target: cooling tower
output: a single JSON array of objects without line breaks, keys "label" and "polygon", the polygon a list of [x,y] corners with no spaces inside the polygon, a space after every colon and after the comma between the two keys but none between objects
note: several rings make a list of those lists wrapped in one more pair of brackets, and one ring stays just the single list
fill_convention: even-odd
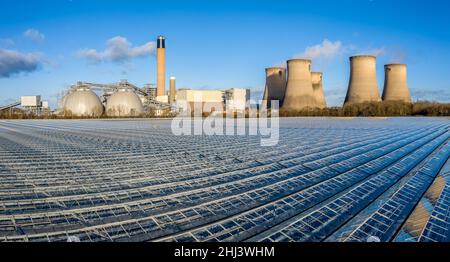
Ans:
[{"label": "cooling tower", "polygon": [[67,95],[64,100],[64,114],[68,116],[85,117],[100,117],[103,113],[103,106],[98,96],[92,91],[88,88],[78,88],[73,92]]},{"label": "cooling tower", "polygon": [[159,36],[157,40],[157,96],[164,96],[165,94],[165,39],[163,36]]},{"label": "cooling tower", "polygon": [[283,103],[284,98],[286,89],[286,69],[278,67],[266,68],[266,83],[267,101],[267,107],[270,108],[271,106],[271,101],[275,100],[279,101],[280,107]]},{"label": "cooling tower", "polygon": [[269,108],[268,107],[268,96],[267,85],[264,90],[263,98],[262,100],[261,107],[265,109]]},{"label": "cooling tower", "polygon": [[326,108],[326,100],[324,95],[323,86],[323,74],[319,72],[313,72],[311,75],[314,94],[316,100],[317,106],[317,107],[322,108]]},{"label": "cooling tower", "polygon": [[351,70],[350,77],[349,85],[345,101],[345,104],[352,103],[375,102],[380,102],[381,100],[376,77],[376,56],[362,55],[364,56],[356,56],[350,57]]},{"label": "cooling tower", "polygon": [[172,104],[175,102],[176,92],[176,78],[174,77],[170,77],[170,81],[169,98],[169,103]]},{"label": "cooling tower", "polygon": [[310,107],[317,107],[315,99],[312,85],[311,72],[311,60],[299,59],[295,59],[287,61],[288,67],[288,77],[286,90],[282,108],[282,110],[287,111],[294,111],[299,110]]},{"label": "cooling tower", "polygon": [[134,92],[130,90],[122,89],[110,96],[107,101],[106,110],[107,115],[113,117],[126,117],[139,116],[143,114],[144,110],[142,103],[140,99]]},{"label": "cooling tower", "polygon": [[383,101],[399,101],[411,103],[411,99],[409,89],[407,85],[407,66],[404,64],[389,64],[385,66],[385,81],[383,95],[382,97]]}]

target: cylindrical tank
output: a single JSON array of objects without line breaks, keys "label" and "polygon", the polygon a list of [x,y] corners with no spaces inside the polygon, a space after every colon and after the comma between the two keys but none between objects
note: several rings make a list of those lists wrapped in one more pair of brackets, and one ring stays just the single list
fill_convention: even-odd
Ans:
[{"label": "cylindrical tank", "polygon": [[380,93],[378,87],[376,76],[376,57],[368,55],[362,55],[360,56],[356,56],[350,57],[350,61],[351,69],[349,85],[345,101],[345,104],[353,103],[376,102],[380,102],[381,100]]},{"label": "cylindrical tank", "polygon": [[100,117],[103,113],[103,106],[99,98],[93,91],[88,88],[78,88],[72,92],[67,95],[64,100],[64,113],[66,116],[87,117]]},{"label": "cylindrical tank", "polygon": [[172,104],[175,102],[176,92],[176,78],[172,76],[171,78],[170,76],[170,81],[169,98],[169,103]]},{"label": "cylindrical tank", "polygon": [[286,90],[286,69],[279,67],[272,67],[266,69],[266,79],[267,101],[267,107],[270,108],[271,106],[271,101],[275,100],[279,101],[279,106],[282,106]]},{"label": "cylindrical tank", "polygon": [[287,111],[292,111],[301,110],[307,108],[312,108],[317,106],[314,96],[312,84],[311,73],[311,60],[301,59],[294,59],[287,62],[288,66],[288,77],[286,91],[282,108],[282,110]]},{"label": "cylindrical tank", "polygon": [[115,117],[128,117],[139,116],[143,114],[144,110],[142,103],[139,97],[131,90],[122,89],[110,96],[107,101],[106,108],[106,112],[108,116]]},{"label": "cylindrical tank", "polygon": [[323,74],[320,72],[312,72],[311,77],[312,77],[312,81],[314,94],[317,104],[318,107],[321,108],[326,108],[327,104],[326,105],[326,100],[324,95],[323,86]]},{"label": "cylindrical tank", "polygon": [[159,36],[157,40],[157,96],[164,96],[165,94],[165,39],[163,36]]},{"label": "cylindrical tank", "polygon": [[398,101],[410,103],[411,99],[410,92],[407,83],[407,65],[403,64],[389,64],[385,66],[385,81],[383,95],[382,97],[383,101]]}]

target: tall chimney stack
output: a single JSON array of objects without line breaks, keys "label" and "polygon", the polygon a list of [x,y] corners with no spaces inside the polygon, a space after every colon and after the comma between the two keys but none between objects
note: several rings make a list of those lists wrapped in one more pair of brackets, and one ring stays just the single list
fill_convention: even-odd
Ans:
[{"label": "tall chimney stack", "polygon": [[174,76],[170,77],[170,81],[169,96],[169,103],[171,104],[175,102],[176,90],[176,77],[172,77]]},{"label": "tall chimney stack", "polygon": [[164,96],[165,94],[165,39],[163,36],[159,36],[157,40],[157,96]]}]

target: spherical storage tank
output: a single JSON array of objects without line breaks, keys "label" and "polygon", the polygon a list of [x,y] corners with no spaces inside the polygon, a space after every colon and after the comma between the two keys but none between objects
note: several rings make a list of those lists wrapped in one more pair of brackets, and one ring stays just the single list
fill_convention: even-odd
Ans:
[{"label": "spherical storage tank", "polygon": [[113,117],[123,117],[138,116],[142,115],[144,111],[142,103],[140,99],[132,90],[122,89],[110,96],[107,101],[106,110],[107,115]]},{"label": "spherical storage tank", "polygon": [[103,113],[103,106],[99,98],[93,91],[88,88],[79,88],[67,95],[64,100],[64,113],[65,115],[81,117],[100,117]]}]

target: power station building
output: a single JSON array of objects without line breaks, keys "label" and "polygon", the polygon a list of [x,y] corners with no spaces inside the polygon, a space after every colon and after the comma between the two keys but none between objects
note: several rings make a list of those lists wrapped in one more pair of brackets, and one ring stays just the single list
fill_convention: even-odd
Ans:
[{"label": "power station building", "polygon": [[286,90],[283,104],[281,109],[284,111],[298,111],[307,108],[312,108],[317,107],[317,103],[314,94],[312,82],[311,67],[311,60],[303,59],[295,59],[287,61],[288,69],[288,74]]},{"label": "power station building", "polygon": [[407,65],[403,64],[389,64],[385,66],[385,78],[384,89],[382,99],[384,101],[398,101],[410,103],[411,99],[410,92],[407,83]]},{"label": "power station building", "polygon": [[245,112],[245,111],[248,107],[248,103],[250,99],[250,90],[248,89],[241,89],[234,88],[227,90],[223,91],[225,104],[227,108],[227,110],[230,110],[236,112]]},{"label": "power station building", "polygon": [[351,69],[349,85],[347,93],[344,104],[360,103],[369,102],[381,102],[380,93],[378,87],[376,75],[376,57],[368,55],[361,55],[357,56],[350,57],[350,69]]},{"label": "power station building", "polygon": [[205,110],[206,114],[213,111],[218,112],[223,112],[226,110],[236,112],[246,112],[250,98],[250,89],[243,89],[233,88],[226,90],[201,90],[181,89],[176,92],[176,107],[181,112],[192,112],[201,108]]},{"label": "power station building", "polygon": [[179,89],[176,94],[176,106],[179,112],[194,112],[194,110],[198,111],[213,112],[211,111],[220,112],[224,112],[224,95],[222,91],[218,90],[199,90],[183,89]]}]

